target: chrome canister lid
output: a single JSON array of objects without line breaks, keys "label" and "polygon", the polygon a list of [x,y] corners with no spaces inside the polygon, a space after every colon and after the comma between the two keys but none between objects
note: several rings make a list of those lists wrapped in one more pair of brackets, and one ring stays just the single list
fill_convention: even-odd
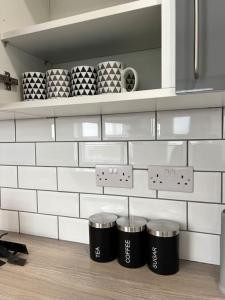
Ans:
[{"label": "chrome canister lid", "polygon": [[141,232],[145,230],[146,229],[146,225],[147,221],[143,218],[142,217],[138,217],[132,216],[134,217],[122,217],[118,218],[116,222],[117,224],[118,230],[125,232],[135,233],[136,232]]},{"label": "chrome canister lid", "polygon": [[154,236],[161,237],[171,237],[175,236],[179,234],[179,227],[180,227],[178,223],[173,221],[167,220],[152,220],[147,223],[147,232],[152,235]]},{"label": "chrome canister lid", "polygon": [[101,229],[104,228],[110,228],[116,225],[117,216],[115,214],[105,213],[97,213],[99,214],[95,214],[89,217],[89,225],[92,227]]}]

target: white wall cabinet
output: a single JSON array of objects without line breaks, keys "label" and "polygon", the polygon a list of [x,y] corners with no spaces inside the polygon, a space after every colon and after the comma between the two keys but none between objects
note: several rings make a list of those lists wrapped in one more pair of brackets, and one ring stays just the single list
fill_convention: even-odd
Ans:
[{"label": "white wall cabinet", "polygon": [[41,117],[126,112],[135,112],[139,111],[199,107],[223,105],[224,97],[222,92],[212,95],[203,96],[200,94],[195,97],[195,101],[191,101],[190,96],[176,96],[175,91],[175,0],[112,0],[108,1],[100,0],[71,1],[45,0],[17,0],[0,0],[1,9],[0,16],[1,43],[0,48],[0,69],[1,73],[6,70],[13,76],[21,79],[21,73],[25,71],[46,70],[53,67],[70,69],[72,66],[84,64],[96,64],[101,61],[110,60],[119,60],[137,69],[140,79],[139,91],[127,93],[77,97],[23,102],[20,87],[13,87],[11,92],[6,91],[3,84],[0,85],[0,119]]}]

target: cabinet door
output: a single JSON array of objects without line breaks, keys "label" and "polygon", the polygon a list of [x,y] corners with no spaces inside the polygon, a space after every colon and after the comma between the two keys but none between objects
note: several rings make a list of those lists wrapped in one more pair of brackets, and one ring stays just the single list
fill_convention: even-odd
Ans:
[{"label": "cabinet door", "polygon": [[[205,90],[225,90],[225,0],[200,0],[196,1],[192,0],[176,0],[176,88],[177,92],[195,92]],[[195,54],[198,59],[198,77],[195,79]],[[197,32],[195,25],[199,24]],[[196,4],[198,3],[198,9],[196,9]],[[195,52],[195,44],[197,48]],[[198,16],[198,22],[196,22]],[[195,38],[197,39],[195,43]]]}]

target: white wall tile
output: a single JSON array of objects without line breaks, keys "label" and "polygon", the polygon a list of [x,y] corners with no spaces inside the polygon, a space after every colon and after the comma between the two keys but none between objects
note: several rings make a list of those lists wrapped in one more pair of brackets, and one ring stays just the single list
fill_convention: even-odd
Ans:
[{"label": "white wall tile", "polygon": [[54,120],[53,118],[49,118],[47,119],[40,119],[20,120],[16,120],[16,140],[19,141],[29,142],[30,141],[54,141],[55,139],[55,129]]},{"label": "white wall tile", "polygon": [[127,162],[127,144],[124,142],[83,142],[79,144],[79,162],[80,166],[87,167],[95,167],[96,164],[126,164]]},{"label": "white wall tile", "polygon": [[130,215],[142,216],[148,219],[167,219],[175,221],[177,221],[180,225],[182,229],[186,229],[187,220],[186,219],[186,203],[184,202],[165,200],[153,199],[147,198],[135,198],[131,197],[130,200]]},{"label": "white wall tile", "polygon": [[34,165],[35,163],[35,145],[32,143],[4,143],[0,144],[0,164],[9,165]]},{"label": "white wall tile", "polygon": [[37,189],[52,190],[56,190],[57,188],[56,173],[56,168],[50,167],[19,167],[18,170],[19,186],[20,188]]},{"label": "white wall tile", "polygon": [[104,212],[114,213],[119,216],[128,216],[128,198],[126,197],[117,196],[99,195],[81,194],[80,197],[80,217],[83,218],[88,218],[92,215],[97,213]]},{"label": "white wall tile", "polygon": [[156,196],[156,192],[157,191],[148,189],[148,171],[146,170],[133,170],[133,188],[121,188],[105,187],[104,190],[105,194],[123,195],[128,196],[146,197],[155,198]]},{"label": "white wall tile", "polygon": [[14,120],[7,120],[5,121],[0,121],[0,142],[14,142],[15,140],[15,124]]},{"label": "white wall tile", "polygon": [[38,212],[41,213],[55,215],[67,216],[72,217],[79,217],[79,195],[74,193],[52,192],[42,191],[38,191]]},{"label": "white wall tile", "polygon": [[188,229],[191,231],[196,231],[215,234],[220,234],[221,232],[221,214],[224,209],[225,209],[225,205],[217,204],[194,203],[193,203],[188,203]]},{"label": "white wall tile", "polygon": [[5,187],[17,187],[17,167],[13,166],[0,166],[0,186]]},{"label": "white wall tile", "polygon": [[225,141],[220,140],[222,141],[216,140],[218,141],[214,141],[210,140],[212,141],[190,141],[189,144],[189,165],[194,167],[195,170],[218,171],[224,171],[225,169]]},{"label": "white wall tile", "polygon": [[78,164],[78,147],[77,143],[67,142],[56,142],[52,143],[37,143],[36,145],[37,165],[50,166],[77,166]]},{"label": "white wall tile", "polygon": [[145,113],[120,114],[112,115],[104,115],[102,120],[103,122],[103,140],[155,140],[155,112],[147,112]]},{"label": "white wall tile", "polygon": [[221,108],[210,108],[208,109],[182,110],[170,111],[163,111],[157,113],[157,135],[158,139],[218,139],[222,137],[222,113]]},{"label": "white wall tile", "polygon": [[1,208],[6,209],[24,211],[32,212],[36,212],[37,210],[37,206],[36,191],[32,190],[14,189],[6,188],[2,188],[1,191]]},{"label": "white wall tile", "polygon": [[181,166],[186,165],[186,142],[178,141],[174,141],[164,142],[166,141],[143,142],[129,142],[129,163],[133,165],[137,168],[146,168],[150,165],[164,165]]},{"label": "white wall tile", "polygon": [[180,233],[180,257],[183,259],[194,261],[211,264],[216,264],[218,265],[220,261],[220,237],[217,235],[213,235],[200,233],[188,232],[184,232],[184,231]]},{"label": "white wall tile", "polygon": [[92,193],[102,193],[102,188],[96,186],[95,169],[81,168],[58,168],[58,189],[61,191],[77,192]]},{"label": "white wall tile", "polygon": [[19,232],[19,223],[18,212],[13,211],[1,210],[0,211],[0,230],[15,232]]},{"label": "white wall tile", "polygon": [[221,201],[221,173],[215,172],[216,173],[210,172],[194,172],[194,192],[192,193],[175,192],[159,191],[158,193],[158,197],[160,198],[169,199],[184,200],[202,202],[211,202],[220,203]]},{"label": "white wall tile", "polygon": [[100,116],[80,116],[78,117],[65,117],[57,118],[56,121],[56,140],[58,141],[89,140],[100,140],[101,138],[101,123]]},{"label": "white wall tile", "polygon": [[89,231],[88,220],[76,219],[73,218],[59,217],[59,239],[61,240],[74,241],[72,242],[85,243],[85,244],[89,243]]},{"label": "white wall tile", "polygon": [[47,237],[52,238],[58,238],[58,229],[57,218],[56,216],[52,216],[39,214],[21,212],[19,213],[20,217],[20,231],[21,233],[34,235]]},{"label": "white wall tile", "polygon": [[222,179],[223,188],[223,199],[222,200],[224,204],[225,202],[225,175],[223,172],[222,177],[223,181]]}]

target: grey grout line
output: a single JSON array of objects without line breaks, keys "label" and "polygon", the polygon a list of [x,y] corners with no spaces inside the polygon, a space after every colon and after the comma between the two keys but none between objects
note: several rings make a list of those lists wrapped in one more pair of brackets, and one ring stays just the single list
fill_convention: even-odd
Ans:
[{"label": "grey grout line", "polygon": [[222,138],[223,140],[224,132],[224,107],[222,107],[222,116],[221,123],[222,129],[221,134],[222,132]]},{"label": "grey grout line", "polygon": [[102,142],[103,140],[103,122],[102,113],[100,116],[100,136]]},{"label": "grey grout line", "polygon": [[58,241],[59,239],[59,216],[57,216],[57,229]]},{"label": "grey grout line", "polygon": [[126,144],[127,150],[127,163],[129,166],[130,162],[129,149],[129,142],[128,140]]},{"label": "grey grout line", "polygon": [[36,201],[37,213],[39,213],[39,210],[38,203],[39,205],[38,201],[39,201],[38,197],[39,199],[38,194],[38,190],[36,190]]},{"label": "grey grout line", "polygon": [[58,179],[58,167],[56,167],[56,186],[57,192],[59,190]]},{"label": "grey grout line", "polygon": [[186,160],[186,166],[189,166],[189,143],[187,140],[186,145],[186,152],[187,150],[186,158],[187,162]]},{"label": "grey grout line", "polygon": [[14,126],[15,138],[15,142],[17,142],[17,124],[15,118],[14,121]]},{"label": "grey grout line", "polygon": [[35,155],[35,166],[37,166],[37,144],[35,141],[34,145]]},{"label": "grey grout line", "polygon": [[224,192],[223,187],[223,178],[224,174],[222,172],[221,175],[221,202],[223,205],[223,196]]},{"label": "grey grout line", "polygon": [[19,188],[19,166],[16,166],[17,176],[17,188]]},{"label": "grey grout line", "polygon": [[155,123],[154,121],[155,125],[155,141],[159,140],[158,139],[158,131],[157,133],[158,125],[157,127],[158,121],[158,115],[156,110],[155,112]]},{"label": "grey grout line", "polygon": [[20,217],[20,211],[18,211],[18,228],[19,234],[21,232],[21,228]]},{"label": "grey grout line", "polygon": [[189,208],[188,201],[186,201],[186,217],[187,231],[189,227]]},{"label": "grey grout line", "polygon": [[80,167],[80,144],[81,143],[77,142],[77,162],[79,169]]},{"label": "grey grout line", "polygon": [[80,197],[81,193],[78,193],[78,199],[79,203],[78,201],[79,205],[79,218],[81,218],[81,201]]},{"label": "grey grout line", "polygon": [[152,143],[157,141],[158,142],[176,142],[195,141],[200,141],[198,142],[205,141],[225,141],[225,139],[223,138],[201,138],[195,139],[191,138],[181,139],[158,139],[157,137],[157,140],[150,137],[149,138],[143,139],[112,139],[102,140],[98,139],[94,140],[75,140],[77,139],[69,140],[49,140],[43,141],[39,140],[35,141],[31,140],[32,141],[21,141],[7,142],[1,141],[0,144],[16,144],[16,143],[20,144],[39,143],[63,143],[61,142],[67,143],[76,142],[97,143],[95,142],[103,143],[107,143],[107,142],[111,143],[116,142],[114,143],[123,142],[147,142]]}]

